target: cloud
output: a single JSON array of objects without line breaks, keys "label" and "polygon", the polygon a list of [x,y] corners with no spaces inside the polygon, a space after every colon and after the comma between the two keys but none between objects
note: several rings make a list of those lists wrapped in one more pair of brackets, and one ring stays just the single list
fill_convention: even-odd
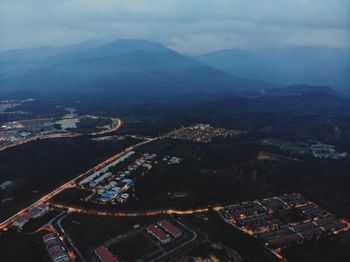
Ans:
[{"label": "cloud", "polygon": [[100,39],[133,38],[145,39],[159,42],[177,50],[187,52],[204,52],[226,48],[260,48],[294,46],[321,46],[345,48],[350,48],[349,34],[350,26],[350,1],[345,0],[242,0],[100,0],[0,0],[0,50],[27,47],[49,45],[63,45],[82,41]]}]

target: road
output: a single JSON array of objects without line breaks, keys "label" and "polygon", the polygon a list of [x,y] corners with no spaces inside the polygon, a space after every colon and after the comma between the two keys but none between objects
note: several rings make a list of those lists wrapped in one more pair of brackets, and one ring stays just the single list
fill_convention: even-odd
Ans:
[{"label": "road", "polygon": [[193,242],[198,238],[198,234],[193,230],[178,220],[175,219],[181,226],[185,228],[190,232],[193,234],[192,238],[187,241],[182,243],[175,248],[156,258],[151,260],[151,262],[153,262],[161,260],[167,257],[172,256],[172,254],[180,250],[186,246]]},{"label": "road", "polygon": [[90,207],[83,208],[85,207],[78,208],[71,206],[66,205],[54,204],[53,206],[57,208],[63,209],[67,209],[68,212],[77,213],[89,214],[101,216],[109,216],[124,217],[147,216],[152,216],[164,214],[168,214],[185,215],[207,212],[212,209],[217,211],[223,208],[223,206],[217,206],[209,208],[200,208],[183,210],[171,209],[144,210],[142,211],[107,211],[109,210],[103,211],[95,210]]},{"label": "road", "polygon": [[[0,231],[5,230],[19,217],[35,207],[39,206],[48,201],[61,192],[66,189],[75,186],[78,181],[98,170],[109,164],[122,156],[138,147],[146,144],[166,137],[166,134],[158,137],[152,138],[148,138],[144,141],[129,147],[107,159],[91,169],[81,174],[60,186],[51,192],[42,197],[34,203],[27,207],[21,210],[9,218],[4,221],[0,223]],[[126,216],[145,216],[163,214],[165,213],[170,214],[176,214],[181,215],[197,213],[204,212],[208,211],[208,208],[197,209],[193,210],[175,210],[171,209],[163,210],[154,210],[135,212],[116,212],[112,214],[107,212],[95,211],[79,209],[74,209],[72,206],[67,208],[72,212],[90,213],[93,212],[97,215],[103,215]],[[119,128],[122,126],[122,122],[123,121],[119,120],[116,126]],[[221,208],[220,206],[215,208]]]},{"label": "road", "polygon": [[[107,159],[101,163],[89,170],[81,174],[62,185],[46,195],[42,197],[34,203],[18,212],[14,215],[4,221],[0,223],[0,230],[6,230],[16,219],[18,217],[32,209],[48,201],[61,192],[66,189],[74,186],[77,181],[87,176],[109,164],[122,156],[127,153],[142,145],[146,144],[158,139],[157,137],[153,139],[149,139],[143,142],[134,145],[129,147]],[[120,124],[119,126],[121,126],[121,122]]]},{"label": "road", "polygon": [[[88,134],[93,136],[98,135],[104,135],[109,134],[116,131],[121,128],[122,124],[123,124],[121,120],[121,119],[117,118],[114,118],[112,119],[113,123],[112,127],[106,130],[98,132]],[[111,119],[109,118],[103,118],[106,119]]]},{"label": "road", "polygon": [[76,247],[71,239],[67,233],[68,232],[65,232],[61,223],[63,219],[68,215],[66,213],[65,215],[60,217],[53,226],[57,228],[61,235],[64,236],[64,240],[67,246],[71,248],[69,249],[73,249],[78,256],[80,260],[80,261],[84,262],[88,262],[87,261],[82,255],[78,248]]}]

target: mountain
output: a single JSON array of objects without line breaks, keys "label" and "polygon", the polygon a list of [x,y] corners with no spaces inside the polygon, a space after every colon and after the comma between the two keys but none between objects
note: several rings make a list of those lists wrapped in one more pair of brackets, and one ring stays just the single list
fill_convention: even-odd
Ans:
[{"label": "mountain", "polygon": [[30,71],[49,65],[53,63],[55,59],[54,58],[59,55],[63,56],[64,54],[68,55],[73,52],[76,52],[90,49],[99,45],[102,42],[94,41],[90,41],[59,48],[49,47],[42,47],[30,49],[21,49],[11,50],[0,53],[0,78],[7,78],[17,76],[26,72]]},{"label": "mountain", "polygon": [[272,88],[264,91],[264,95],[285,96],[291,96],[310,95],[320,94],[329,95],[337,95],[338,93],[337,91],[327,86],[322,86],[302,85],[292,85],[287,87],[279,88]]},{"label": "mountain", "polygon": [[286,85],[290,85],[302,83],[314,85],[325,85],[338,88],[346,88],[350,87],[350,49],[339,49],[307,47],[299,47],[297,48],[273,49],[251,50],[230,49],[210,53],[199,56],[197,59],[202,62],[230,73],[242,77],[248,77],[267,81],[271,81]]},{"label": "mountain", "polygon": [[[16,67],[23,63],[23,59],[16,52],[16,59],[11,59],[10,54],[0,54],[0,64],[2,69],[0,73],[0,83],[3,91],[33,91],[45,93],[74,93],[95,94],[101,96],[123,96],[127,95],[154,96],[162,96],[177,95],[187,93],[218,93],[227,92],[234,93],[240,90],[253,89],[265,89],[277,86],[261,81],[236,77],[219,69],[203,64],[195,59],[180,54],[156,43],[140,40],[117,40],[110,43],[94,45],[81,48],[72,48],[66,47],[63,52],[56,51],[44,56],[29,55],[26,53],[22,56],[31,57],[25,60],[30,66],[16,71]],[[11,70],[6,67],[11,60]]]},{"label": "mountain", "polygon": [[340,90],[341,93],[349,97],[350,95],[350,88],[348,88]]}]

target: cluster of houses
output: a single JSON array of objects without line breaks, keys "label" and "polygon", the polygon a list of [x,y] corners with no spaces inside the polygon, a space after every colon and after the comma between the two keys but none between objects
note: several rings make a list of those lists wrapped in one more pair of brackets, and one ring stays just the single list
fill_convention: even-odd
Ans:
[{"label": "cluster of houses", "polygon": [[104,181],[108,178],[112,176],[112,173],[107,171],[111,168],[124,161],[136,153],[132,151],[131,151],[109,164],[95,172],[91,175],[87,177],[79,182],[79,186],[86,188],[92,189],[96,187],[99,184]]},{"label": "cluster of houses", "polygon": [[[305,200],[301,194],[295,193],[270,198],[237,204],[225,207],[221,212],[226,222],[230,223],[242,231],[259,239],[263,242],[266,247],[273,249],[284,248],[292,244],[302,243],[308,240],[317,238],[322,235],[327,234],[337,234],[342,231],[350,230],[350,224],[346,221],[337,218],[326,210],[320,207],[315,203]],[[288,217],[292,211],[296,212],[300,217],[300,221],[288,223],[283,223],[278,216],[284,216]]]},{"label": "cluster of houses", "polygon": [[[108,203],[115,204],[123,204],[129,199],[130,195],[127,191],[134,186],[137,177],[145,174],[152,169],[155,164],[157,164],[157,154],[149,153],[144,153],[138,158],[131,160],[127,167],[121,171],[114,171],[113,169],[116,165],[121,163],[135,155],[135,151],[131,151],[80,181],[78,185],[83,188],[91,190],[95,192],[94,196],[89,199],[92,201],[104,204]],[[181,158],[170,156],[166,156],[160,159],[167,164],[172,165],[179,164],[182,160]]]},{"label": "cluster of houses", "polygon": [[169,165],[174,165],[179,164],[182,160],[183,159],[173,156],[166,156],[162,158],[162,161],[168,164]]},{"label": "cluster of houses", "polygon": [[136,152],[131,151],[108,165],[100,169],[91,175],[79,182],[79,186],[88,189],[92,190],[96,193],[91,200],[100,203],[123,204],[128,200],[130,195],[127,191],[134,185],[137,175],[141,175],[146,173],[153,167],[156,162],[157,154],[145,153],[140,157],[131,162],[124,170],[116,172],[111,172],[111,168],[133,156]]},{"label": "cluster of houses", "polygon": [[123,193],[125,192],[134,184],[134,180],[132,179],[122,179],[119,177],[115,179],[117,180],[113,180],[106,185],[98,189],[97,193],[97,197],[101,202],[105,203],[114,199],[118,196],[120,196],[121,197],[117,200],[124,202],[128,199],[129,195],[128,193]]},{"label": "cluster of houses", "polygon": [[53,262],[68,262],[73,261],[69,256],[67,251],[63,243],[59,238],[57,234],[53,233],[50,233],[43,236],[43,241],[45,245],[47,251],[51,258]]},{"label": "cluster of houses", "polygon": [[201,142],[205,143],[210,142],[213,138],[218,137],[237,136],[241,134],[241,131],[237,130],[232,130],[221,128],[217,128],[213,127],[209,124],[197,124],[187,127],[182,127],[169,133],[168,137],[174,139],[187,140],[197,142]]}]

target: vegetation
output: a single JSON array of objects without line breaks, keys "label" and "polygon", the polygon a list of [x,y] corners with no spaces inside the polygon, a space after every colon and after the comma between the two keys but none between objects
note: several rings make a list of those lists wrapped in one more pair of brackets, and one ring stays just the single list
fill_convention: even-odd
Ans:
[{"label": "vegetation", "polygon": [[[124,261],[135,261],[157,250],[159,248],[155,244],[145,237],[144,232],[139,232],[135,234],[112,244],[109,248],[113,254],[120,258]],[[131,248],[136,247],[138,248]]]},{"label": "vegetation", "polygon": [[79,214],[70,214],[63,220],[62,224],[78,248],[88,257],[90,256],[94,249],[101,245],[106,241],[130,231],[134,231],[134,225],[145,226],[156,221],[157,217],[108,217]]},{"label": "vegetation", "polygon": [[329,237],[324,237],[320,239],[308,242],[302,245],[295,246],[285,250],[284,254],[290,262],[297,262],[301,261],[316,262],[348,261],[349,257],[350,243],[350,231],[330,239]]},{"label": "vegetation", "polygon": [[124,148],[132,144],[136,143],[136,140],[129,138],[122,141],[116,141],[96,142],[86,137],[80,138],[45,140],[33,142],[1,152],[0,157],[0,180],[10,180],[15,183],[0,195],[3,198],[13,197],[13,200],[0,204],[0,219],[5,219],[20,209],[32,203],[41,196],[72,178],[77,176],[82,172],[86,171],[110,156],[119,152]]},{"label": "vegetation", "polygon": [[43,245],[42,246],[41,234],[31,235],[26,235],[22,233],[19,233],[14,230],[10,230],[0,234],[0,261],[22,262],[23,261],[33,261],[50,262],[51,260],[48,256],[45,249]]}]

